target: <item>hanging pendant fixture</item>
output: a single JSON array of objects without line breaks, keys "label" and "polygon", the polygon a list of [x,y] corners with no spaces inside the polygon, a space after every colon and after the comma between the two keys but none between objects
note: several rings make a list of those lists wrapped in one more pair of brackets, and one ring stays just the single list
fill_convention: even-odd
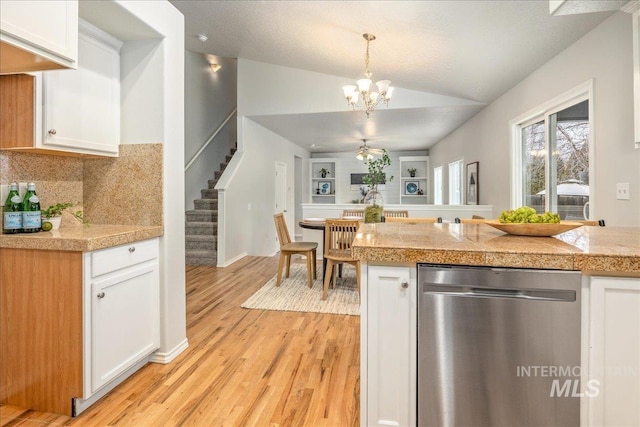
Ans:
[{"label": "hanging pendant fixture", "polygon": [[369,69],[369,43],[377,38],[372,34],[366,33],[362,35],[366,42],[365,71],[365,78],[357,81],[355,85],[347,85],[342,88],[348,105],[350,105],[354,111],[359,110],[364,111],[368,119],[372,111],[381,103],[387,105],[391,97],[393,89],[390,85],[391,80],[381,80],[376,82],[377,92],[373,86],[371,78],[372,74]]}]

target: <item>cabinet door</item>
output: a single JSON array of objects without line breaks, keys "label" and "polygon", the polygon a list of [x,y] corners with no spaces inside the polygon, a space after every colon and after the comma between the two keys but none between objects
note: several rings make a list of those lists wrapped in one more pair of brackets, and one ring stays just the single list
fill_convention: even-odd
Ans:
[{"label": "cabinet door", "polygon": [[75,70],[54,71],[43,73],[43,133],[42,140],[43,148],[60,149],[68,151],[116,156],[118,152],[120,126],[119,113],[120,109],[119,68],[119,50],[89,35],[79,34],[79,68]]},{"label": "cabinet door", "polygon": [[75,68],[77,59],[78,17],[78,0],[52,0],[48,1],[12,0],[1,0],[0,5],[0,38],[3,43],[1,73],[32,71],[69,67]]},{"label": "cabinet door", "polygon": [[636,426],[640,425],[640,353],[640,278],[592,277],[590,281],[590,299],[589,380],[599,381],[597,394],[587,399],[589,409],[589,426]]},{"label": "cabinet door", "polygon": [[416,314],[416,287],[415,270],[408,267],[390,267],[368,266],[368,283],[367,354],[362,356],[367,358],[367,426],[402,426],[415,425],[416,403],[416,335],[417,331]]},{"label": "cabinet door", "polygon": [[125,269],[121,273],[109,275],[102,279],[94,279],[91,284],[91,347],[92,369],[91,391],[94,392],[155,350],[159,347],[159,272],[157,262],[151,262]]}]

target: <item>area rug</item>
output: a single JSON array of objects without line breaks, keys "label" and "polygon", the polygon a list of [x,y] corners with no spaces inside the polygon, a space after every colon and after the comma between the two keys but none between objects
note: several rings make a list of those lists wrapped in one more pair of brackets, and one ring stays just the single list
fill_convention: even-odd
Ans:
[{"label": "area rug", "polygon": [[268,282],[241,305],[242,308],[285,311],[311,312],[358,316],[360,311],[360,306],[354,266],[345,265],[343,269],[343,277],[337,279],[337,285],[335,289],[329,288],[327,300],[321,301],[323,287],[322,276],[322,264],[319,260],[318,265],[317,278],[310,289],[307,282],[306,263],[292,263],[289,278],[282,277],[280,287],[276,287],[276,276],[272,277]]}]

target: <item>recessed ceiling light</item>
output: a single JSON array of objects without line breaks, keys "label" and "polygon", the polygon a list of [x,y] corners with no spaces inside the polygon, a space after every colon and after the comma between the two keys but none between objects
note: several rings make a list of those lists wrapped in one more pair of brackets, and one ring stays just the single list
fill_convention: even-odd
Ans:
[{"label": "recessed ceiling light", "polygon": [[209,39],[208,38],[207,36],[203,34],[199,34],[198,36],[197,34],[197,37],[200,41],[204,43],[205,42]]}]

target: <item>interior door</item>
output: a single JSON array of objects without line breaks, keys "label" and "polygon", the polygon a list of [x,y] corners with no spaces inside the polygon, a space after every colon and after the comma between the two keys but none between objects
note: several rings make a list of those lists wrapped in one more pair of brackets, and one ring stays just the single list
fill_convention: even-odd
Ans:
[{"label": "interior door", "polygon": [[287,213],[287,165],[284,163],[276,162],[275,169],[275,213],[283,212]]}]

